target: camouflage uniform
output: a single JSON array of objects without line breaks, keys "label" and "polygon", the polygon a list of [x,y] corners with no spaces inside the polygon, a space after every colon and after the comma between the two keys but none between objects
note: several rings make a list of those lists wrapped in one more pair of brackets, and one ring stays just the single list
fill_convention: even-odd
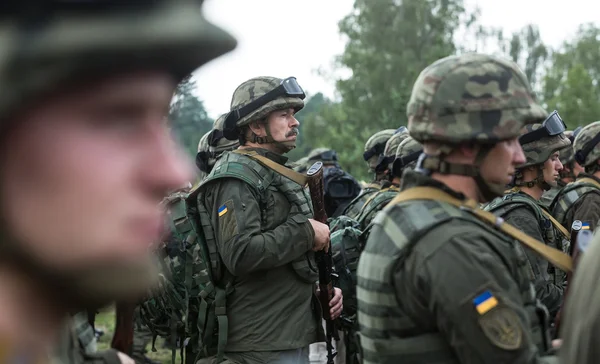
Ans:
[{"label": "camouflage uniform", "polygon": [[[365,145],[365,151],[363,155],[371,173],[376,173],[376,169],[380,158],[383,154],[387,141],[394,135],[395,129],[387,129],[376,133],[368,139]],[[342,215],[352,218],[356,218],[360,212],[366,200],[370,198],[372,194],[380,190],[382,181],[386,178],[386,174],[375,174],[375,180],[371,183],[364,187],[360,194],[352,201],[349,204],[342,213]]]},{"label": "camouflage uniform", "polygon": [[[549,213],[543,205],[528,194],[521,191],[516,187],[503,196],[492,201],[485,209],[492,212],[520,230],[554,248],[568,252],[570,235],[565,236],[559,229],[563,226],[554,225]],[[526,252],[532,272],[532,278],[538,299],[546,306],[549,311],[551,319],[557,314],[562,302],[566,277],[566,273],[553,266],[547,261],[527,247]],[[542,171],[543,165],[557,150],[561,150],[570,146],[570,140],[562,133],[555,136],[541,138],[533,142],[522,145],[526,158],[526,163],[517,170],[517,186],[544,186],[549,189],[550,185],[544,181]],[[520,171],[528,167],[536,167],[539,176],[533,181],[521,181],[522,177]],[[526,127],[525,134],[540,128],[542,124],[533,124]]]},{"label": "camouflage uniform", "polygon": [[[41,4],[25,1],[3,9],[1,42],[3,58],[0,62],[0,77],[2,89],[12,91],[3,93],[0,102],[0,112],[3,120],[10,120],[35,104],[50,102],[56,91],[66,90],[83,83],[92,88],[96,81],[127,74],[133,71],[155,70],[164,71],[177,82],[205,63],[235,48],[235,40],[228,34],[205,20],[200,12],[198,3],[190,0],[174,1],[133,2],[124,8],[120,2],[72,1],[48,1]],[[83,297],[96,297],[96,292],[82,292],[89,287],[63,272],[48,269],[22,248],[18,239],[7,238],[6,232],[0,248],[4,259],[15,262],[33,280],[51,292],[72,289],[63,296],[79,299]],[[78,341],[77,332],[71,322],[65,322],[64,329],[58,341],[52,363],[120,363],[114,350],[100,353],[86,353]],[[0,351],[0,362],[13,362],[4,355],[11,355],[12,348]],[[108,302],[116,297],[97,297]],[[132,293],[143,284],[131,287]],[[65,310],[82,308],[65,306]]]},{"label": "camouflage uniform", "polygon": [[[422,154],[415,170],[404,173],[399,198],[425,187],[439,194],[469,206],[463,208],[425,196],[421,200],[393,201],[377,216],[358,267],[358,317],[361,329],[361,343],[365,363],[557,363],[556,357],[541,357],[550,347],[543,307],[538,305],[529,280],[526,255],[516,240],[477,216],[477,202],[468,199],[429,175],[433,172],[472,177],[483,200],[501,194],[504,186],[486,181],[479,173],[479,164],[490,161],[485,159],[495,141],[515,138],[524,124],[543,120],[547,113],[536,103],[526,76],[513,62],[495,57],[478,54],[465,54],[440,59],[422,71],[414,86],[408,107],[408,127],[412,138],[424,144],[431,142],[432,154]],[[483,143],[474,165],[456,164],[444,159],[460,143]]]},{"label": "camouflage uniform", "polygon": [[[314,243],[314,231],[308,219],[313,217],[311,200],[303,186],[275,171],[269,164],[287,167],[287,157],[263,148],[249,148],[245,145],[241,149],[225,153],[217,162],[208,176],[187,200],[188,210],[199,212],[191,215],[197,224],[210,220],[211,236],[203,226],[208,246],[218,252],[218,258],[212,262],[216,284],[226,287],[231,284],[235,287],[226,297],[227,339],[224,356],[227,362],[244,363],[282,362],[297,363],[308,363],[308,348],[310,344],[323,339],[314,291],[314,283],[319,277],[311,267],[316,267],[312,250]],[[232,114],[224,125],[225,137],[231,140],[239,138],[258,144],[274,143],[274,149],[289,150],[294,147],[287,142],[277,141],[272,137],[269,124],[265,124],[267,137],[257,136],[248,126],[251,122],[265,120],[272,112],[291,108],[297,111],[304,106],[303,98],[284,95],[259,106],[242,116],[236,111],[281,86],[283,80],[272,77],[257,77],[242,83],[234,92],[231,104]]]},{"label": "camouflage uniform", "polygon": [[[581,159],[578,160],[579,164],[585,167],[585,173],[581,173],[577,176],[577,180],[564,187],[556,198],[551,207],[552,215],[569,230],[574,220],[578,220],[588,223],[593,231],[600,219],[600,177],[598,162],[600,159],[600,144],[591,145],[593,139],[600,131],[600,122],[594,122],[584,127],[578,135],[574,143],[573,148],[575,152]],[[587,155],[582,155],[582,150],[589,145],[590,149]]]}]

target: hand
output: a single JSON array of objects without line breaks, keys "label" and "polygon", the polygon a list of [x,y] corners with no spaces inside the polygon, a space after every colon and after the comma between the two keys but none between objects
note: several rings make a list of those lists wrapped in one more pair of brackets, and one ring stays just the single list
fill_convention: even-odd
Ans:
[{"label": "hand", "polygon": [[121,352],[118,352],[117,354],[119,359],[122,364],[135,364],[135,361],[127,355]]},{"label": "hand", "polygon": [[554,339],[556,340],[552,340],[552,347],[555,349],[560,349],[561,345],[562,347],[563,340],[561,339]]},{"label": "hand", "polygon": [[317,251],[325,250],[325,252],[328,252],[330,243],[330,233],[328,225],[324,224],[313,219],[308,219],[315,233],[312,250],[316,252]]},{"label": "hand", "polygon": [[332,319],[336,319],[341,315],[343,308],[343,297],[342,292],[340,288],[334,287],[334,295],[332,299],[331,299],[329,303],[330,311],[330,316]]}]

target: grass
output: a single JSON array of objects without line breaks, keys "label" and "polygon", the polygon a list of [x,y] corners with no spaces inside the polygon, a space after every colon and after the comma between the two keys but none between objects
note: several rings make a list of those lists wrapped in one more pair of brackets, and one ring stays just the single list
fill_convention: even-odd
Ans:
[{"label": "grass", "polygon": [[[104,335],[98,340],[98,350],[105,350],[110,348],[110,343],[112,339],[115,327],[115,315],[114,308],[111,307],[97,314],[95,322],[96,328],[104,331]],[[156,340],[156,346],[157,352],[151,352],[151,342],[147,346],[147,357],[157,362],[165,364],[170,364],[172,360],[172,353],[170,349],[163,348],[164,339],[160,337]],[[180,358],[179,356],[179,352],[177,352],[176,363],[179,363]]]}]

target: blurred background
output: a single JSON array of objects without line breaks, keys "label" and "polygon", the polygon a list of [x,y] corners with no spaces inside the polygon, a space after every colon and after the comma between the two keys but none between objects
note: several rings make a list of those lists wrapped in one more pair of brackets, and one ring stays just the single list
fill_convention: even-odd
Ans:
[{"label": "blurred background", "polygon": [[207,18],[231,32],[239,40],[237,49],[201,68],[180,86],[173,101],[171,115],[175,131],[191,155],[195,155],[200,137],[211,128],[214,119],[228,111],[232,93],[241,82],[256,76],[296,77],[307,93],[306,106],[297,116],[301,123],[298,147],[289,154],[293,161],[304,156],[314,147],[330,147],[337,151],[343,168],[358,178],[367,180],[367,171],[362,156],[364,144],[368,137],[378,130],[406,125],[406,107],[414,81],[422,69],[437,59],[448,55],[474,51],[503,55],[516,61],[523,69],[532,83],[539,98],[550,112],[555,108],[571,129],[600,119],[600,27],[596,21],[600,2],[591,0],[317,0],[205,0],[204,9]]}]

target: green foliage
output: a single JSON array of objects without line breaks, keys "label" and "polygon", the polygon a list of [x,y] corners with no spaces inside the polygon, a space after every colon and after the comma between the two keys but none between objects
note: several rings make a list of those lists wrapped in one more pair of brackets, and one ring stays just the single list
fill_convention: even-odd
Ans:
[{"label": "green foliage", "polygon": [[553,53],[550,64],[546,71],[543,84],[543,96],[549,110],[556,109],[570,128],[574,128],[578,125],[585,125],[600,119],[600,106],[598,102],[600,94],[600,28],[592,24],[581,25],[573,40],[565,42],[560,49]]},{"label": "green foliage", "polygon": [[186,150],[191,156],[195,156],[197,152],[197,147],[200,139],[204,134],[212,129],[213,121],[208,115],[202,102],[192,93],[196,86],[195,81],[192,80],[190,75],[179,84],[174,95],[174,100],[171,105],[169,117],[174,133]]}]

